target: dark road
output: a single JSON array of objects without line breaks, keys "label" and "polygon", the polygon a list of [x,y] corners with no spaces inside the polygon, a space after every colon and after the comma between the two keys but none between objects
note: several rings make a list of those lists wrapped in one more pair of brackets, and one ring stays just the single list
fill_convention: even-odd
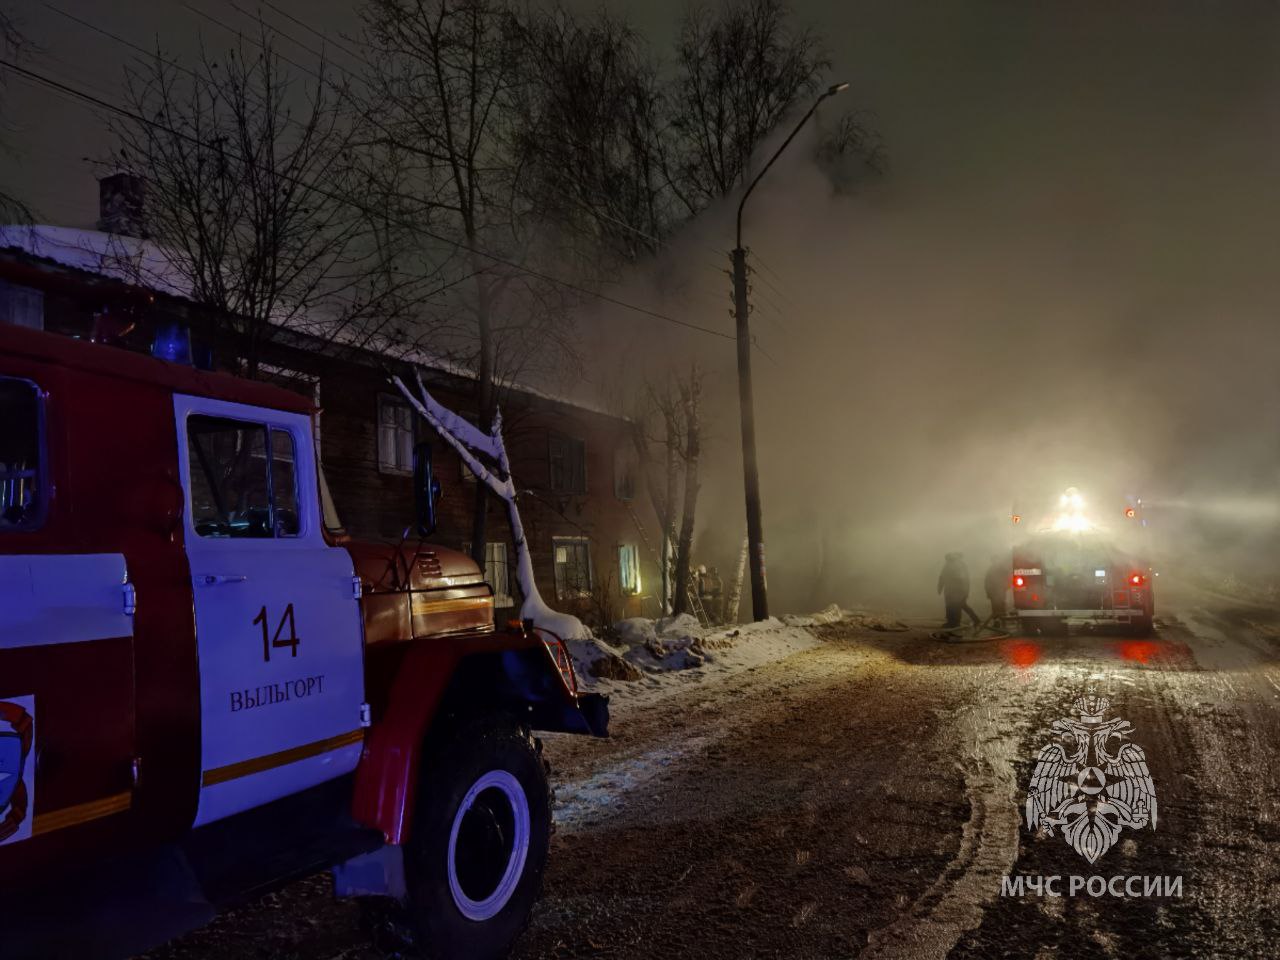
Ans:
[{"label": "dark road", "polygon": [[[926,629],[881,634],[844,623],[818,628],[825,644],[715,684],[691,685],[643,709],[622,705],[610,742],[557,739],[547,747],[558,774],[558,829],[542,902],[515,953],[518,958],[597,957],[981,958],[986,957],[1271,957],[1280,921],[1280,795],[1276,762],[1280,747],[1280,641],[1267,612],[1200,595],[1166,609],[1155,636],[1141,640],[1103,633],[948,645],[929,639]],[[1072,848],[1063,830],[1035,835],[1027,827],[1023,808],[1039,751],[1087,688],[1107,698],[1106,719],[1126,719],[1150,769],[1158,814],[1153,825],[1123,827],[1094,864]],[[387,956],[365,945],[351,904],[332,904],[320,878],[220,919],[214,926],[153,955],[166,958],[281,957],[369,958]]]}]

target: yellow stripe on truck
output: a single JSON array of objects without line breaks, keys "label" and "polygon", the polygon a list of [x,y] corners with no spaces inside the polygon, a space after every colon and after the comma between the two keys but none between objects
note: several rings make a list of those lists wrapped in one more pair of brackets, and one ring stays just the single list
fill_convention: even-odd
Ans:
[{"label": "yellow stripe on truck", "polygon": [[127,810],[131,807],[132,795],[129,791],[93,801],[44,813],[37,813],[32,824],[32,837],[113,815]]},{"label": "yellow stripe on truck", "polygon": [[493,598],[488,596],[438,600],[431,600],[414,593],[411,597],[411,612],[415,616],[484,609],[493,610]]},{"label": "yellow stripe on truck", "polygon": [[262,772],[325,753],[363,741],[364,730],[356,730],[329,738],[259,757],[204,771],[201,785],[207,787]]}]

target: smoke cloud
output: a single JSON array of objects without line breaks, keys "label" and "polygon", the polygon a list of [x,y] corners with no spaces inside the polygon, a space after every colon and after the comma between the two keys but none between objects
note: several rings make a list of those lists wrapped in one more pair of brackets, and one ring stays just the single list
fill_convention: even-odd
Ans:
[{"label": "smoke cloud", "polygon": [[[1009,516],[1013,500],[1079,486],[1099,512],[1124,510],[1117,494],[1144,497],[1155,567],[1271,579],[1276,573],[1278,448],[1274,426],[1280,402],[1274,314],[1278,293],[1276,62],[1269,47],[1279,18],[1274,7],[1170,4],[1132,6],[968,4],[939,9],[887,3],[798,11],[817,22],[858,105],[873,109],[892,163],[888,176],[852,195],[836,195],[799,140],[749,203],[745,241],[752,251],[757,410],[771,594],[776,610],[800,609],[833,600],[929,609],[943,551],[964,549],[976,574],[1014,538]],[[615,350],[660,362],[695,351],[707,364],[718,396],[702,511],[700,552],[728,564],[744,529],[732,343],[673,332],[664,338],[604,312],[597,319]],[[681,251],[628,293],[730,332],[726,250],[732,245],[731,211],[713,211],[683,238]]]}]

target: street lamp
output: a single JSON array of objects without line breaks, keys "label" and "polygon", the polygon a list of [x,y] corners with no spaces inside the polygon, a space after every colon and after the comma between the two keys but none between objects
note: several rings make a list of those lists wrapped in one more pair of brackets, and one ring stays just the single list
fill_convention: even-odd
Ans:
[{"label": "street lamp", "polygon": [[761,179],[825,99],[847,89],[849,83],[836,83],[821,94],[745,190],[737,209],[736,246],[732,253],[733,263],[741,426],[750,574],[753,620],[760,621],[768,618],[768,611],[762,514],[755,435],[754,408],[750,355],[751,340],[749,330],[745,252],[742,242],[742,219],[745,203]]}]

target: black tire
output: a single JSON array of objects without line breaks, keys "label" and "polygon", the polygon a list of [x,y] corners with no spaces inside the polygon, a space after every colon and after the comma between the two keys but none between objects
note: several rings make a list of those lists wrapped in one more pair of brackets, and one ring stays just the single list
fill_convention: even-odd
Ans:
[{"label": "black tire", "polygon": [[1154,628],[1153,619],[1150,617],[1143,617],[1133,618],[1130,622],[1129,633],[1136,637],[1149,637],[1153,632]]},{"label": "black tire", "polygon": [[[552,821],[549,781],[539,744],[523,729],[507,718],[465,722],[439,738],[425,754],[411,838],[404,852],[409,909],[423,955],[437,960],[496,960],[505,956],[526,925],[540,893],[548,852]],[[469,810],[461,806],[470,797]]]}]

